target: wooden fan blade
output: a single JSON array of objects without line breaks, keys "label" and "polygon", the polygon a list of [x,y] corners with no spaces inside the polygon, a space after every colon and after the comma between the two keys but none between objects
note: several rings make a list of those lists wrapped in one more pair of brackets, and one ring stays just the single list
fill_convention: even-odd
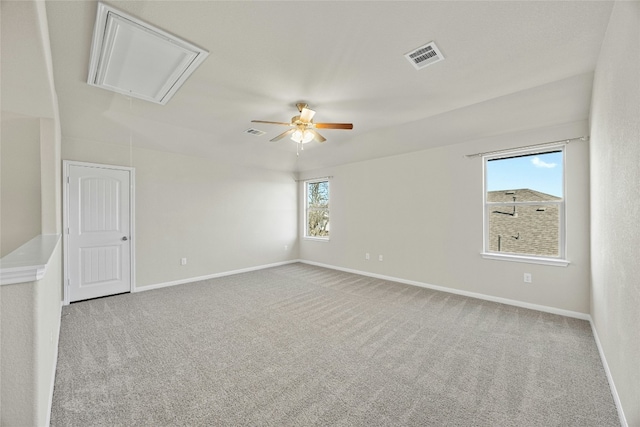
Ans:
[{"label": "wooden fan blade", "polygon": [[323,129],[344,129],[348,130],[353,129],[353,124],[349,123],[314,123],[314,127],[316,128]]},{"label": "wooden fan blade", "polygon": [[257,120],[253,120],[250,122],[260,123],[273,124],[290,126],[291,125],[290,123],[280,122],[269,121]]},{"label": "wooden fan blade", "polygon": [[307,132],[311,132],[314,136],[314,139],[312,140],[322,143],[326,141],[326,139],[316,131],[313,129],[308,129]]},{"label": "wooden fan blade", "polygon": [[315,111],[305,107],[300,113],[300,120],[304,123],[309,123],[312,119],[315,114]]},{"label": "wooden fan blade", "polygon": [[294,129],[290,129],[286,131],[277,136],[270,140],[272,142],[274,142],[280,140],[285,137],[291,134],[296,130]]}]

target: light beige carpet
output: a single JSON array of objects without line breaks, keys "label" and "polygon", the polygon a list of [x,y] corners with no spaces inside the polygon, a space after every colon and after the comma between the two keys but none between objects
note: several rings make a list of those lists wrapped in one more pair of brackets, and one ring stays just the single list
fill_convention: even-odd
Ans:
[{"label": "light beige carpet", "polygon": [[52,414],[52,426],[238,426],[619,426],[618,416],[588,322],[302,264],[290,265],[146,292],[116,296],[73,304],[64,308]]}]

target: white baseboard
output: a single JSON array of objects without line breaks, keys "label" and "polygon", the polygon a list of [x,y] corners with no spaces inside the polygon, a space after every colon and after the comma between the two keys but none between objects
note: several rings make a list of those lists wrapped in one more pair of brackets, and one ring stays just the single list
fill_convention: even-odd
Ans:
[{"label": "white baseboard", "polygon": [[51,376],[49,396],[48,397],[48,407],[46,420],[45,425],[46,427],[50,426],[52,407],[56,373],[58,358],[59,345],[60,337],[60,333],[62,317],[62,309],[64,305],[64,301],[61,301],[60,306],[59,318],[58,327],[54,349],[53,367]]},{"label": "white baseboard", "polygon": [[361,275],[425,288],[479,299],[545,312],[589,321],[590,317],[589,314],[572,311],[514,300],[483,294],[434,285],[421,282],[372,273],[353,269],[345,268],[304,260],[298,261],[307,264]]},{"label": "white baseboard", "polygon": [[609,367],[606,358],[605,354],[600,341],[592,318],[589,315],[589,320],[594,338],[599,352],[600,356],[607,378],[617,410],[620,419],[621,427],[628,427],[628,423],[627,423],[618,393]]},{"label": "white baseboard", "polygon": [[132,289],[132,293],[145,291],[183,284],[196,282],[204,280],[222,277],[237,274],[249,272],[299,262],[298,259],[262,265],[240,269],[223,272],[202,276],[188,278],[167,282],[138,287],[136,286]]}]

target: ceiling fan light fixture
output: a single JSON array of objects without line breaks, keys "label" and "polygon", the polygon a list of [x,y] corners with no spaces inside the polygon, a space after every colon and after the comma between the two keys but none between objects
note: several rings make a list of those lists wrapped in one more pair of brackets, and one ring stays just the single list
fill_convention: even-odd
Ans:
[{"label": "ceiling fan light fixture", "polygon": [[308,108],[307,104],[301,103],[296,104],[300,114],[292,117],[290,122],[280,122],[260,120],[253,120],[250,122],[261,123],[289,126],[288,130],[271,139],[272,142],[278,141],[288,136],[297,144],[297,149],[303,149],[303,145],[312,141],[316,141],[322,143],[327,140],[315,129],[342,129],[349,130],[353,129],[353,123],[316,123],[312,120],[316,112]]},{"label": "ceiling fan light fixture", "polygon": [[297,129],[298,130],[295,130],[291,137],[291,139],[297,143],[301,143],[304,144],[312,141],[314,137],[313,133],[309,131]]}]

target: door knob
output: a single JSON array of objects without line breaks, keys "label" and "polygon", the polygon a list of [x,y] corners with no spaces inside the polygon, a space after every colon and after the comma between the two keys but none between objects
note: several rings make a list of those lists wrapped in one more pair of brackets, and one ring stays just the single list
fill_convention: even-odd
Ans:
[{"label": "door knob", "polygon": [[122,240],[123,241],[127,241],[128,239],[126,236],[122,237],[121,241]]}]

